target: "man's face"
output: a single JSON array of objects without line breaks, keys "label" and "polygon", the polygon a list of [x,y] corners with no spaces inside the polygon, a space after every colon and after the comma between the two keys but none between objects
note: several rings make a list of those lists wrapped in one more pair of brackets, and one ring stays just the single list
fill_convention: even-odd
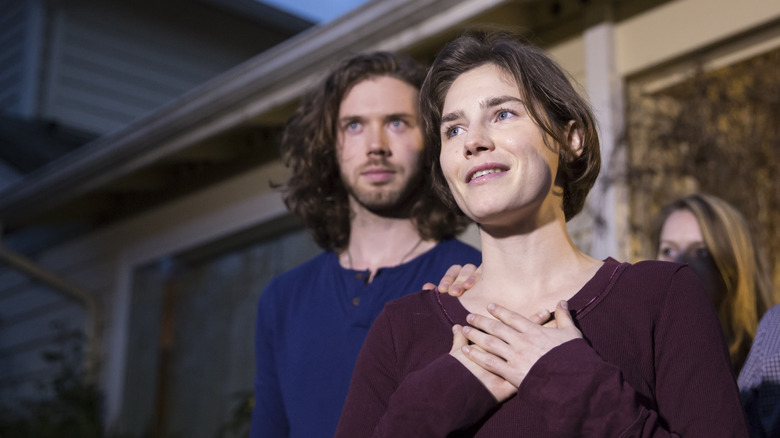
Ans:
[{"label": "man's face", "polygon": [[389,212],[399,207],[419,184],[421,176],[422,156],[424,144],[419,122],[417,106],[418,90],[406,82],[391,77],[383,76],[362,81],[354,85],[341,102],[337,124],[337,153],[342,180],[350,195],[350,203],[359,205],[374,212]]}]

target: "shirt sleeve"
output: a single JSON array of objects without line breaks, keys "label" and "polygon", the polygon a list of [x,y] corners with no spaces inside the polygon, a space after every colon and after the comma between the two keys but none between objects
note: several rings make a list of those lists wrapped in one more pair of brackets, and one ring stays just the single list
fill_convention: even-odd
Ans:
[{"label": "shirt sleeve", "polygon": [[747,427],[720,322],[709,297],[692,270],[687,267],[681,267],[672,278],[655,332],[656,396],[659,413],[669,430],[682,436],[747,437]]},{"label": "shirt sleeve", "polygon": [[421,369],[410,373],[400,380],[390,321],[384,312],[377,319],[371,329],[358,357],[346,403],[336,433],[336,437],[389,437],[410,436],[445,437],[450,433],[475,423],[498,404],[486,388],[463,366],[452,356],[444,354]]},{"label": "shirt sleeve", "polygon": [[691,272],[686,267],[673,277],[654,329],[655,373],[655,402],[644,398],[624,380],[620,369],[602,360],[584,339],[573,340],[552,350],[536,363],[519,387],[518,396],[550,413],[549,417],[543,419],[555,436],[575,436],[586,430],[589,436],[650,437],[747,437],[747,431],[719,322],[710,302]]},{"label": "shirt sleeve", "polygon": [[284,438],[289,436],[289,426],[280,387],[274,353],[275,325],[273,316],[275,307],[271,299],[273,295],[273,281],[263,292],[259,301],[255,329],[255,350],[256,376],[254,382],[254,403],[251,420],[250,431],[250,438]]},{"label": "shirt sleeve", "polygon": [[746,362],[739,376],[738,383],[743,406],[747,415],[752,438],[759,438],[780,436],[780,304],[767,311],[762,319]]}]

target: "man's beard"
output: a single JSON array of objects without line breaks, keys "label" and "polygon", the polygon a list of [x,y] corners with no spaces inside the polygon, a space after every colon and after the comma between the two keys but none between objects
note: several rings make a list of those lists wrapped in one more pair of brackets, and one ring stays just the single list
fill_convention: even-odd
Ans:
[{"label": "man's beard", "polygon": [[348,193],[356,202],[366,209],[372,212],[383,216],[402,217],[407,217],[412,206],[420,193],[421,187],[421,172],[417,171],[402,187],[380,186],[367,188],[360,186],[355,186],[351,185],[343,178],[343,182]]}]

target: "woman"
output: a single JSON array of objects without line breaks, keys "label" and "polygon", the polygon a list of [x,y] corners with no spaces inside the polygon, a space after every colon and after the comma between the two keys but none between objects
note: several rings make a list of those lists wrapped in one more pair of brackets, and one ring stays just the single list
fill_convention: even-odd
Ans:
[{"label": "woman", "polygon": [[[489,436],[746,436],[746,427],[717,319],[700,284],[688,267],[652,261],[631,265],[593,259],[576,248],[566,230],[565,222],[579,212],[600,168],[598,141],[591,110],[569,83],[563,71],[543,52],[504,34],[460,37],[445,47],[434,62],[421,92],[422,112],[427,129],[435,190],[448,202],[480,225],[484,274],[468,293],[458,298],[428,290],[389,303],[373,325],[358,359],[336,436]],[[532,322],[554,309],[554,319],[544,326]]]},{"label": "woman", "polygon": [[757,329],[760,318],[773,302],[771,280],[757,251],[745,219],[735,208],[717,197],[705,194],[693,194],[666,205],[658,215],[652,237],[658,260],[687,263],[699,275],[717,311],[727,342],[734,372],[738,375],[744,363]]}]

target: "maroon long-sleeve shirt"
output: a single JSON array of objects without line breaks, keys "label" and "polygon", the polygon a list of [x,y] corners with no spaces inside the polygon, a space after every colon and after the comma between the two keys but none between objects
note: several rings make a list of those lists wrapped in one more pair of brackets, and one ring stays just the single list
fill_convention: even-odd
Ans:
[{"label": "maroon long-sleeve shirt", "polygon": [[360,352],[336,437],[433,437],[456,436],[498,437],[669,437],[747,437],[746,425],[719,322],[709,298],[690,269],[682,265],[660,262],[642,262],[631,266],[608,258],[601,269],[568,303],[584,338],[571,341],[552,349],[534,365],[513,397],[499,404],[475,376],[449,354],[452,344],[452,324],[466,325],[467,312],[456,298],[426,290],[389,303],[372,327]]}]

